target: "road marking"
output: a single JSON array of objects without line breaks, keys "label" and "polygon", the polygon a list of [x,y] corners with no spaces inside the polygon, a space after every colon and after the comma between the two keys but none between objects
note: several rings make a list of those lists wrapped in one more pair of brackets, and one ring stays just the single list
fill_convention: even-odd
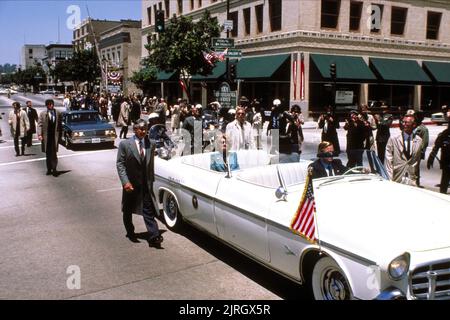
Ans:
[{"label": "road marking", "polygon": [[[92,151],[80,153],[71,154],[58,156],[58,159],[77,156],[89,155],[97,153],[108,152],[113,151],[111,150],[98,150],[96,151]],[[46,160],[46,158],[35,158],[37,159],[33,159],[18,161],[4,163],[0,163],[0,167],[3,166],[13,165],[16,164],[29,163],[33,162],[42,161]]]},{"label": "road marking", "polygon": [[96,192],[101,193],[105,192],[114,191],[122,190],[122,188],[117,187],[115,188],[106,189],[100,190],[96,190]]},{"label": "road marking", "polygon": [[[14,145],[10,146],[8,146],[0,147],[0,149],[14,148]],[[38,144],[33,144],[33,146],[37,146],[42,144],[40,143]],[[30,147],[26,147],[26,149],[32,148]]]}]

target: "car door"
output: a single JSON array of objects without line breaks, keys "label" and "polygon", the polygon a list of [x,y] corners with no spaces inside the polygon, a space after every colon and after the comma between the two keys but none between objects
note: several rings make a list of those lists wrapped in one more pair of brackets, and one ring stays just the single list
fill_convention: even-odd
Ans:
[{"label": "car door", "polygon": [[263,187],[234,178],[221,178],[217,191],[214,210],[217,224],[217,230],[219,237],[250,255],[262,261],[269,262],[270,258],[268,244],[266,218],[269,212],[271,197],[275,189]]}]

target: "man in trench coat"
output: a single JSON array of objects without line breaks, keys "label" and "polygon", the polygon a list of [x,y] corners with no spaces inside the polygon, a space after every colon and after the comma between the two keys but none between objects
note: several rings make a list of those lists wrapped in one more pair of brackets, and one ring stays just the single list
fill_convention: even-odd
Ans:
[{"label": "man in trench coat", "polygon": [[155,145],[149,140],[147,135],[148,125],[145,120],[139,118],[133,126],[134,134],[131,138],[121,141],[119,145],[116,164],[119,177],[123,188],[122,197],[122,204],[123,220],[126,231],[126,237],[133,242],[139,242],[134,231],[134,226],[132,220],[132,214],[134,213],[143,215],[144,221],[149,234],[148,240],[149,246],[158,247],[163,240],[161,235],[155,218],[157,211],[155,198],[153,192],[154,170],[154,159]]},{"label": "man in trench coat", "polygon": [[42,142],[41,147],[42,152],[46,153],[46,161],[47,171],[46,175],[58,176],[57,166],[58,162],[57,154],[62,132],[62,113],[54,108],[54,101],[51,99],[47,99],[45,103],[47,110],[41,112],[39,116],[38,125],[38,139]]}]

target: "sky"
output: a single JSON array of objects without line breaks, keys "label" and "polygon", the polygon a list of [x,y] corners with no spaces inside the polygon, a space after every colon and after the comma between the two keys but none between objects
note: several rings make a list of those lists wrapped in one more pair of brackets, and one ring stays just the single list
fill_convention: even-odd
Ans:
[{"label": "sky", "polygon": [[59,36],[61,44],[71,44],[73,32],[72,27],[77,22],[79,17],[81,21],[88,17],[87,9],[92,19],[101,19],[114,20],[127,19],[140,20],[142,15],[141,10],[142,0],[87,0],[81,1],[69,0],[52,0],[48,1],[34,0],[0,0],[0,64],[10,63],[19,65],[21,49],[24,44],[42,44],[47,45],[58,42],[58,18],[59,20]]}]

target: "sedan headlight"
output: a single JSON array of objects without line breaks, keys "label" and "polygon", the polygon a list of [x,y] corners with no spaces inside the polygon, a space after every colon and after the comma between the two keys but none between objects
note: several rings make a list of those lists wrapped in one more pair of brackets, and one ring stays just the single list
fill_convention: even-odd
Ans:
[{"label": "sedan headlight", "polygon": [[73,132],[73,137],[81,137],[85,136],[85,133],[80,131],[81,132]]},{"label": "sedan headlight", "polygon": [[110,136],[115,136],[116,134],[115,130],[105,130],[105,135]]},{"label": "sedan headlight", "polygon": [[410,260],[410,256],[408,253],[404,253],[393,260],[392,261],[389,265],[388,272],[389,272],[389,276],[394,280],[399,280],[404,277],[407,273],[409,269]]}]

